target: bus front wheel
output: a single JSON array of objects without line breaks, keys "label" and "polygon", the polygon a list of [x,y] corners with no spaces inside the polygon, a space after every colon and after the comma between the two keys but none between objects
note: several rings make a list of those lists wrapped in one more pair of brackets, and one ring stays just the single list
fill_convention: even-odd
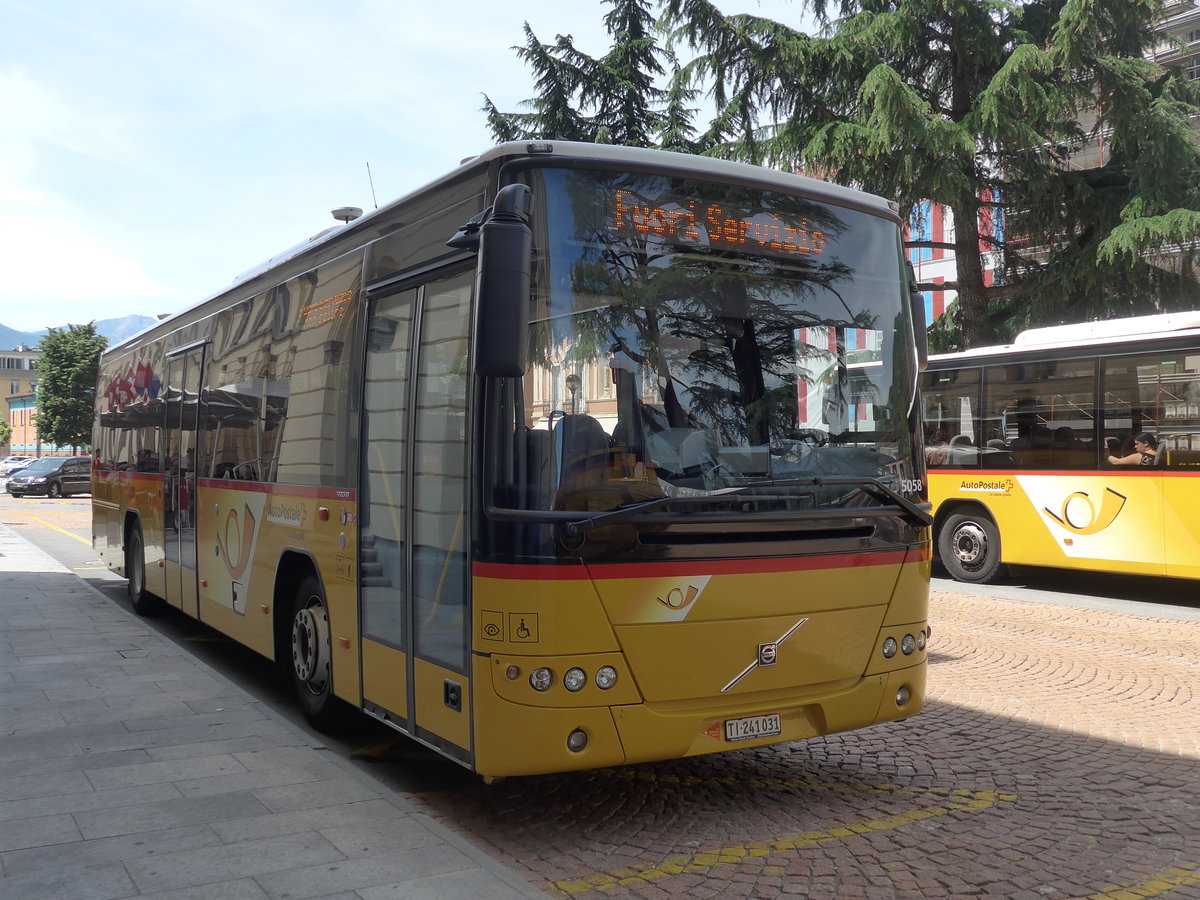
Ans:
[{"label": "bus front wheel", "polygon": [[341,710],[332,690],[330,627],[326,602],[319,580],[311,574],[302,581],[293,606],[291,637],[292,679],[301,710],[308,721],[319,730],[328,731],[336,725]]},{"label": "bus front wheel", "polygon": [[1001,542],[998,528],[989,516],[981,514],[960,514],[949,516],[939,533],[938,552],[942,563],[953,578],[970,583],[989,583],[999,578],[1003,571],[1001,563]]}]

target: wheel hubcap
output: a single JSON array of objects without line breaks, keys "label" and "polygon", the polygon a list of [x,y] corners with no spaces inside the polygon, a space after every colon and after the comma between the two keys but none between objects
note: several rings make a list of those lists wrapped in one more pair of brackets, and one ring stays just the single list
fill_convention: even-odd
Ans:
[{"label": "wheel hubcap", "polygon": [[292,647],[294,670],[297,678],[306,684],[315,693],[319,693],[324,687],[328,679],[329,653],[328,622],[324,607],[319,601],[314,599],[304,608],[298,611],[293,622]]},{"label": "wheel hubcap", "polygon": [[965,523],[955,531],[953,543],[953,550],[956,558],[965,567],[977,567],[987,558],[988,546],[987,536],[981,526],[976,523]]}]

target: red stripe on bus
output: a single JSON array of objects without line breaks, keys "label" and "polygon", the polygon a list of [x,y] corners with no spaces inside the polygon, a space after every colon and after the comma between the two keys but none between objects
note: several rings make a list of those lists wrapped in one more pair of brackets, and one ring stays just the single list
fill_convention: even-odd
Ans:
[{"label": "red stripe on bus", "polygon": [[613,563],[593,565],[474,563],[471,571],[475,577],[515,580],[586,580],[593,576],[608,579],[661,577],[702,574],[718,575],[735,574],[761,574],[856,568],[900,564],[910,557],[913,562],[928,560],[931,550],[927,546],[904,550],[866,552],[858,554],[777,558],[760,558],[745,560],[696,560],[684,562]]},{"label": "red stripe on bus", "polygon": [[279,495],[354,502],[356,498],[356,492],[352,490],[260,482],[251,482],[235,480],[200,478],[197,482],[198,487],[256,493],[265,493]]},{"label": "red stripe on bus", "polygon": [[163,477],[161,473],[150,473],[99,469],[93,471],[93,479],[111,482],[134,481],[148,481],[162,483]]}]

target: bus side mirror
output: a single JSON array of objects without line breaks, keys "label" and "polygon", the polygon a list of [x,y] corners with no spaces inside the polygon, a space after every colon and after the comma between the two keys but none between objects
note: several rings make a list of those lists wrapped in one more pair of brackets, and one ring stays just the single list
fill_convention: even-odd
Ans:
[{"label": "bus side mirror", "polygon": [[918,362],[918,370],[923,372],[927,369],[928,361],[928,325],[925,319],[925,300],[923,294],[916,290],[916,278],[912,263],[906,261],[912,324],[916,346]]},{"label": "bus side mirror", "polygon": [[499,190],[491,211],[479,229],[479,252],[476,298],[476,371],[485,376],[511,377],[524,375],[527,355],[532,259],[532,230],[529,223],[532,209],[532,192],[526,184],[510,184]]}]

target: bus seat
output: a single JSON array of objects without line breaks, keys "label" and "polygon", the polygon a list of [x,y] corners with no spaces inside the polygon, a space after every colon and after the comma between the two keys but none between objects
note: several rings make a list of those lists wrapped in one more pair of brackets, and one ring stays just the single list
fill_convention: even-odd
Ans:
[{"label": "bus seat", "polygon": [[956,444],[952,443],[948,449],[948,458],[946,464],[953,467],[974,467],[978,465],[979,459],[979,450],[968,442]]},{"label": "bus seat", "polygon": [[560,477],[564,480],[570,475],[599,466],[607,466],[609,442],[607,433],[596,419],[586,414],[568,414],[559,419],[554,425],[554,438],[560,466]]},{"label": "bus seat", "polygon": [[687,434],[680,443],[678,453],[682,471],[688,474],[701,474],[712,470],[717,465],[718,449],[716,435],[708,429],[687,429]]}]

